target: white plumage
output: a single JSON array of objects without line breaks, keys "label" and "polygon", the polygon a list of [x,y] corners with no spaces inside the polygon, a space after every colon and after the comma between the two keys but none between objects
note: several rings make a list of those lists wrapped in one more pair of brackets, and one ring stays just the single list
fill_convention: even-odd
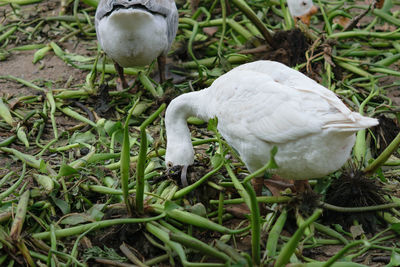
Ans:
[{"label": "white plumage", "polygon": [[311,0],[287,0],[287,4],[290,12],[292,16],[298,16],[296,17],[302,16],[310,12],[313,6],[313,1]]},{"label": "white plumage", "polygon": [[95,22],[97,37],[100,45],[105,52],[110,57],[121,67],[128,67],[143,66],[149,64],[155,59],[160,56],[165,56],[170,48],[176,34],[178,25],[178,12],[174,0],[101,0],[96,11]]},{"label": "white plumage", "polygon": [[311,16],[316,13],[318,9],[314,5],[312,0],[287,0],[287,3],[290,14],[293,16],[295,21],[297,21],[297,18],[300,18],[305,24],[309,25]]},{"label": "white plumage", "polygon": [[185,120],[190,116],[196,116],[205,120],[218,117],[218,129],[227,142],[237,150],[251,173],[262,167],[269,161],[270,151],[276,145],[278,149],[275,159],[279,167],[277,173],[285,178],[298,180],[322,177],[340,168],[348,159],[355,141],[355,132],[379,124],[376,119],[364,117],[358,113],[350,111],[334,93],[301,73],[277,62],[269,61],[259,61],[238,66],[215,80],[210,87],[200,91],[184,94],[174,99],[168,107],[165,117],[165,122],[167,134],[167,147],[165,159],[168,167],[176,165],[191,165],[194,160],[194,152],[191,142],[190,133]]}]

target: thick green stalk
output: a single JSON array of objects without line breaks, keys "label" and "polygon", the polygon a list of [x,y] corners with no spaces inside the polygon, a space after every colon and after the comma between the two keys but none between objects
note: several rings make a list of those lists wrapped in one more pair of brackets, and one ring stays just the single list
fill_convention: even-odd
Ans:
[{"label": "thick green stalk", "polygon": [[191,192],[202,184],[210,177],[213,175],[224,165],[222,161],[217,167],[208,173],[206,174],[197,181],[194,183],[181,189],[174,194],[173,199],[178,199],[186,195]]},{"label": "thick green stalk", "polygon": [[243,183],[243,185],[248,195],[249,195],[251,216],[251,227],[252,249],[252,255],[253,263],[257,265],[261,264],[260,263],[260,252],[261,230],[260,232],[261,225],[261,221],[259,207],[256,198],[256,194],[252,186],[251,186],[248,181],[247,183]]},{"label": "thick green stalk", "polygon": [[123,139],[121,155],[120,162],[121,162],[120,166],[121,178],[121,185],[123,194],[123,198],[128,211],[129,215],[133,215],[132,214],[131,206],[129,200],[129,189],[128,184],[129,186],[130,170],[130,154],[129,123],[132,113],[135,107],[139,102],[139,97],[129,111],[126,119],[123,130]]},{"label": "thick green stalk", "polygon": [[370,245],[367,241],[363,240],[358,240],[360,241],[355,241],[351,243],[348,244],[343,248],[327,261],[325,263],[322,267],[327,267],[331,266],[334,262],[341,258],[350,248],[363,244],[367,246],[371,246]]},{"label": "thick green stalk", "polygon": [[26,169],[26,163],[23,163],[23,167],[20,176],[16,182],[7,189],[4,192],[0,193],[0,202],[5,198],[11,194],[22,182],[24,180]]},{"label": "thick green stalk", "polygon": [[[80,234],[90,229],[99,229],[116,225],[121,224],[142,223],[160,219],[166,216],[164,212],[159,215],[154,217],[138,218],[126,218],[106,220],[85,224],[64,229],[55,230],[55,234],[57,238],[67,237],[75,235]],[[50,239],[50,232],[42,232],[38,233],[32,234],[32,237],[38,239]]]},{"label": "thick green stalk", "polygon": [[390,143],[388,147],[386,147],[384,151],[379,155],[377,159],[376,159],[363,170],[363,172],[369,175],[373,174],[379,167],[385,163],[392,153],[396,151],[400,144],[400,133],[398,133],[394,140]]},{"label": "thick green stalk", "polygon": [[272,258],[275,256],[276,252],[276,248],[278,243],[279,237],[284,226],[287,218],[287,213],[286,209],[283,209],[280,215],[276,221],[270,232],[268,236],[267,245],[266,243],[267,256]]},{"label": "thick green stalk", "polygon": [[273,48],[277,47],[276,46],[273,41],[272,37],[268,30],[264,24],[257,16],[255,12],[249,7],[245,1],[241,0],[232,0],[232,1],[238,9],[244,13],[249,20],[253,22],[253,23],[261,33],[269,45]]},{"label": "thick green stalk", "polygon": [[[140,129],[140,135],[141,139],[140,144],[138,159],[136,174],[136,209],[139,213],[143,213],[144,188],[144,174],[146,161],[147,149],[147,142],[146,127],[156,119],[162,111],[166,108],[166,104],[164,102],[156,111],[141,124]],[[129,157],[128,160],[129,162]]]},{"label": "thick green stalk", "polygon": [[20,236],[24,222],[27,211],[28,201],[29,203],[30,194],[29,189],[22,194],[18,203],[16,214],[10,231],[10,238],[15,241],[19,242],[20,238]]},{"label": "thick green stalk", "polygon": [[303,235],[305,229],[319,217],[322,213],[322,209],[318,209],[314,211],[314,212],[297,230],[291,238],[284,246],[281,251],[278,257],[274,266],[276,267],[280,267],[284,266],[288,263],[291,256],[294,252],[300,240]]}]

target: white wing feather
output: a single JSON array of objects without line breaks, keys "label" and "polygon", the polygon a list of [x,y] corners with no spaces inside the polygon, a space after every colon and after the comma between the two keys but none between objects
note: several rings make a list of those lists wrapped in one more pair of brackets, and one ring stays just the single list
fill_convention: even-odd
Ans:
[{"label": "white wing feather", "polygon": [[[270,143],[285,143],[308,135],[317,133],[329,127],[337,131],[356,131],[366,126],[357,122],[365,117],[360,116],[356,119],[351,111],[337,98],[335,94],[304,75],[280,63],[269,61],[260,61],[242,65],[217,79],[207,90],[212,97],[208,98],[213,100],[209,103],[210,117],[216,116],[224,123],[218,127],[222,133],[234,134],[236,138],[247,135],[251,135]],[[369,123],[376,124],[374,118]]]}]

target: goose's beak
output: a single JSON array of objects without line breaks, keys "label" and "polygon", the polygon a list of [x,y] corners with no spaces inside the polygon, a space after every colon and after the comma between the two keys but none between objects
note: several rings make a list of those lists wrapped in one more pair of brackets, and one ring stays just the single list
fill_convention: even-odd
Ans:
[{"label": "goose's beak", "polygon": [[308,26],[309,26],[312,15],[316,14],[318,11],[318,7],[314,5],[307,14],[297,17],[300,18],[301,21]]},{"label": "goose's beak", "polygon": [[183,165],[181,172],[181,184],[185,187],[189,186],[188,185],[187,177],[187,173],[188,165]]}]

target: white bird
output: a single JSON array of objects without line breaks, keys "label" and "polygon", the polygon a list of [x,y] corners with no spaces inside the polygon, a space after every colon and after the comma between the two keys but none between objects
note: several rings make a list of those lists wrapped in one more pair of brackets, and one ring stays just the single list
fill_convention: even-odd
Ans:
[{"label": "white bird", "polygon": [[297,18],[300,18],[302,22],[308,25],[309,25],[311,16],[317,12],[318,8],[314,5],[312,0],[287,0],[287,4],[289,9],[290,14],[294,17],[295,23],[297,20]]},{"label": "white bird", "polygon": [[[189,116],[196,116],[206,121],[214,117],[218,118],[218,130],[228,143],[237,151],[250,172],[254,172],[265,165],[269,161],[271,149],[276,146],[278,151],[275,157],[278,167],[276,173],[287,179],[302,180],[322,177],[342,167],[349,157],[355,141],[355,133],[359,130],[378,125],[377,119],[365,117],[348,109],[334,93],[303,74],[280,63],[272,61],[257,61],[237,67],[216,79],[210,87],[199,91],[184,94],[174,99],[168,106],[165,116],[167,143],[165,161],[168,168],[178,165],[187,166],[194,163],[194,150],[192,146],[190,133],[186,121]],[[187,184],[186,180],[181,184]]]},{"label": "white bird", "polygon": [[122,72],[124,67],[144,66],[150,64],[154,59],[158,57],[159,72],[161,82],[165,81],[165,57],[170,48],[172,43],[175,38],[178,26],[178,12],[174,0],[100,0],[96,11],[95,20],[95,24],[98,42],[107,55],[114,60],[116,69],[121,79],[123,88],[129,87]]}]

